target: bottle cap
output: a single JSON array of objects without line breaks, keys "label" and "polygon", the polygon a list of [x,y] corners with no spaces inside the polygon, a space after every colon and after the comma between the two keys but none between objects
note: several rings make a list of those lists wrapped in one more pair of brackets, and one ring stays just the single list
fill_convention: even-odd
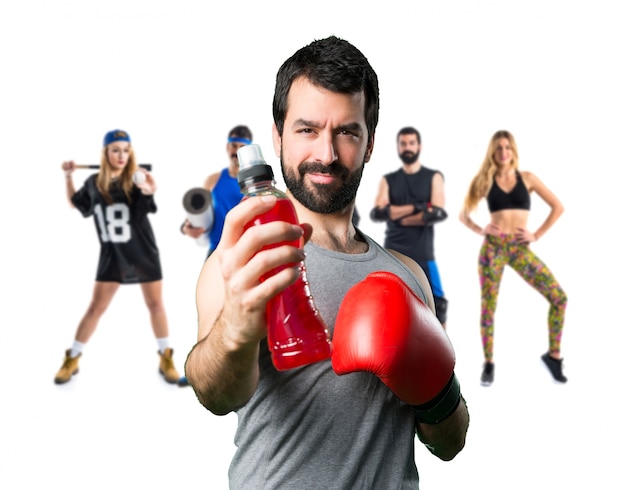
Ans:
[{"label": "bottle cap", "polygon": [[256,144],[251,144],[238,148],[237,155],[239,163],[238,182],[241,189],[252,183],[269,180],[273,181],[274,175],[271,166],[267,164],[263,157],[260,146]]},{"label": "bottle cap", "polygon": [[250,144],[240,147],[237,152],[239,164],[240,169],[244,169],[251,166],[267,164],[265,160],[264,160],[260,146],[257,144]]}]

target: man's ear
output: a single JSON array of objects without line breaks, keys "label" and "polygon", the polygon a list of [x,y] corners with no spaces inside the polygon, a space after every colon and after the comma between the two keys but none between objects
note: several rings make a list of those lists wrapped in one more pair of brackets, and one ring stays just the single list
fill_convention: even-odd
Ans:
[{"label": "man's ear", "polygon": [[273,123],[272,128],[272,137],[275,154],[279,159],[281,155],[281,148],[282,138],[278,131],[278,130],[275,123]]}]

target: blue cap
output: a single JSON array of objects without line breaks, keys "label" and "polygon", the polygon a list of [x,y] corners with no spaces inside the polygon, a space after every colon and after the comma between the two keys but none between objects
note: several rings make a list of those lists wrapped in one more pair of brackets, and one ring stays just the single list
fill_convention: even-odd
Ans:
[{"label": "blue cap", "polygon": [[107,147],[107,145],[117,141],[126,141],[130,143],[130,137],[127,132],[119,129],[115,129],[105,134],[103,142],[103,146]]}]

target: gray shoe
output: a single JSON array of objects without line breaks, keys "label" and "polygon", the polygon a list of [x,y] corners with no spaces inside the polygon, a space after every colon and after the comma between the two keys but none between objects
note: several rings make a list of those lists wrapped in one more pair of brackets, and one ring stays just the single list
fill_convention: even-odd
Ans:
[{"label": "gray shoe", "polygon": [[550,372],[553,377],[555,381],[562,383],[566,383],[568,378],[564,376],[562,370],[562,359],[555,359],[548,354],[550,353],[546,353],[541,356],[542,360]]},{"label": "gray shoe", "polygon": [[484,362],[483,369],[481,377],[481,385],[486,386],[490,386],[494,380],[494,376],[495,366],[493,362]]}]

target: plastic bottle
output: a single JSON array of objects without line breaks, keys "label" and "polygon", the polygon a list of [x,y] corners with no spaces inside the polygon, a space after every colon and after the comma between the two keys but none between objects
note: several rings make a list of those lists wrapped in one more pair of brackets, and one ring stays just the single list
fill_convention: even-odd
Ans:
[{"label": "plastic bottle", "polygon": [[[331,355],[331,345],[329,329],[317,310],[307,281],[305,264],[301,261],[299,278],[290,286],[275,296],[268,302],[266,314],[268,328],[267,339],[274,366],[277,370],[282,371],[328,359]],[[238,157],[240,168],[238,175],[238,182],[245,199],[252,196],[273,195],[278,198],[276,205],[268,212],[255,217],[245,228],[278,220],[299,224],[295,209],[286,194],[275,187],[274,175],[271,167],[264,159],[259,145],[251,144],[239,148]],[[277,246],[288,243],[296,247],[301,247],[301,239],[291,242],[283,242],[272,246]],[[261,281],[280,270],[276,269],[262,277]]]}]

